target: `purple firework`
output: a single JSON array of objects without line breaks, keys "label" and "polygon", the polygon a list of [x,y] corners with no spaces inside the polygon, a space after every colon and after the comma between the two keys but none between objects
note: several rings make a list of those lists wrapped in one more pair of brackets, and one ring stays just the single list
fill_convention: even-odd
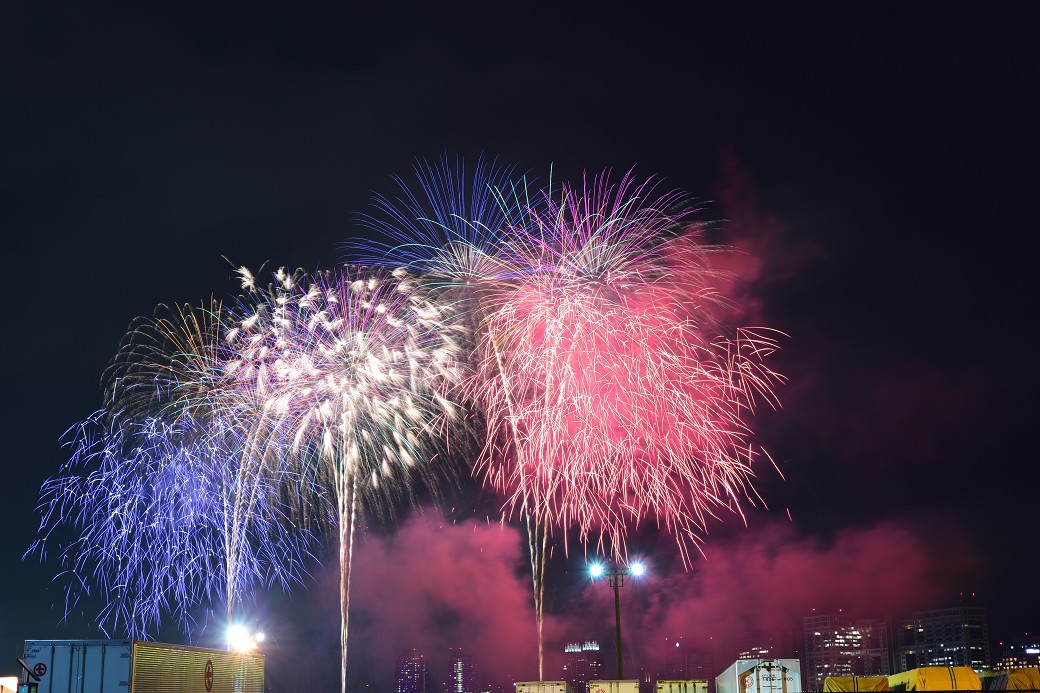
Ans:
[{"label": "purple firework", "polygon": [[258,587],[277,583],[286,588],[301,579],[317,539],[308,517],[323,513],[323,491],[297,476],[270,446],[260,457],[250,443],[245,402],[227,395],[240,392],[223,374],[222,329],[230,314],[217,303],[205,309],[169,311],[161,308],[153,319],[136,322],[106,375],[106,408],[71,429],[66,440],[72,454],[58,476],[45,482],[41,495],[41,538],[30,548],[45,558],[48,547],[57,545],[67,584],[68,609],[85,595],[95,595],[103,603],[97,623],[104,630],[144,636],[159,624],[162,613],[172,613],[186,630],[190,628],[189,606],[222,600],[229,614]]}]

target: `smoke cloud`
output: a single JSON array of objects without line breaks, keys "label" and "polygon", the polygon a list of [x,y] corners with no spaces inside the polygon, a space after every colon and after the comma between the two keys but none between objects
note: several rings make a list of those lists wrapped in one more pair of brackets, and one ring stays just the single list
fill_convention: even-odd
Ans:
[{"label": "smoke cloud", "polygon": [[[856,616],[902,618],[914,610],[949,605],[981,569],[978,554],[965,535],[941,517],[914,517],[861,529],[843,529],[826,538],[800,536],[792,525],[773,521],[705,544],[706,557],[687,571],[669,566],[673,556],[660,557],[643,580],[629,579],[621,590],[623,638],[627,675],[635,675],[642,666],[656,672],[678,641],[689,651],[711,652],[719,671],[736,655],[736,643],[779,634],[794,643],[804,616],[841,610]],[[449,647],[460,647],[475,660],[480,689],[538,677],[529,561],[519,528],[468,521],[454,524],[430,512],[407,519],[392,536],[362,535],[355,555],[351,596],[350,658],[353,681],[388,691],[392,685],[394,663],[403,650],[414,648],[429,658],[434,684],[444,680]],[[547,577],[549,612],[546,616],[546,679],[562,678],[564,644],[589,639],[602,643],[608,676],[614,676],[614,615],[612,590],[604,584],[592,584],[585,573],[584,558],[575,554],[565,561],[558,554],[553,565],[566,564]],[[332,646],[338,643],[338,569],[331,565],[318,572],[319,583],[310,594],[312,627],[324,629]]]}]

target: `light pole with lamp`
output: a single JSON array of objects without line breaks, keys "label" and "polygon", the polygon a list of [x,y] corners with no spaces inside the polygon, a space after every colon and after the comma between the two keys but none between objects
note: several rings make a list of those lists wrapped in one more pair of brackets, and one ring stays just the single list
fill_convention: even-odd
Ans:
[{"label": "light pole with lamp", "polygon": [[593,564],[590,568],[590,573],[592,578],[606,577],[614,592],[617,653],[617,662],[618,680],[623,679],[623,664],[620,607],[620,587],[624,585],[624,579],[627,574],[636,577],[641,577],[645,572],[645,566],[640,562],[633,562],[628,564],[627,569],[621,570],[616,568],[607,569],[601,564]]}]

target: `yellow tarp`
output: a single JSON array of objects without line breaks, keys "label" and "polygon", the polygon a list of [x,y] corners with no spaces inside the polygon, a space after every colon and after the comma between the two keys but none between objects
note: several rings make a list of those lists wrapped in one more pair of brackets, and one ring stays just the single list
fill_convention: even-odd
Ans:
[{"label": "yellow tarp", "polygon": [[888,676],[889,687],[893,690],[923,691],[982,690],[980,677],[970,667],[962,666],[947,667],[939,666],[927,666]]},{"label": "yellow tarp", "polygon": [[889,691],[888,676],[852,676],[850,677],[828,677],[824,679],[823,691],[829,693],[847,693],[859,691]]},{"label": "yellow tarp", "polygon": [[1003,671],[989,671],[979,674],[986,690],[1040,690],[1040,668],[1034,667],[1026,667]]}]

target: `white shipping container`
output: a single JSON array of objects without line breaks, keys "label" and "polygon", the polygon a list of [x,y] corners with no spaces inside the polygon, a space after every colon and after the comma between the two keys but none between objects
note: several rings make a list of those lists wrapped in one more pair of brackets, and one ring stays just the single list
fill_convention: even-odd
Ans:
[{"label": "white shipping container", "polygon": [[526,682],[515,682],[515,693],[574,693],[572,687],[565,681],[530,681]]},{"label": "white shipping container", "polygon": [[658,680],[656,686],[657,693],[708,693],[708,682],[705,678],[700,680]]},{"label": "white shipping container", "polygon": [[39,679],[37,686],[38,693],[128,693],[130,685],[130,675],[132,640],[28,640],[24,642],[23,658],[29,668]]},{"label": "white shipping container", "polygon": [[739,659],[716,678],[716,693],[801,693],[800,661],[796,659]]},{"label": "white shipping container", "polygon": [[588,689],[589,693],[639,693],[639,680],[591,680],[588,684]]}]

